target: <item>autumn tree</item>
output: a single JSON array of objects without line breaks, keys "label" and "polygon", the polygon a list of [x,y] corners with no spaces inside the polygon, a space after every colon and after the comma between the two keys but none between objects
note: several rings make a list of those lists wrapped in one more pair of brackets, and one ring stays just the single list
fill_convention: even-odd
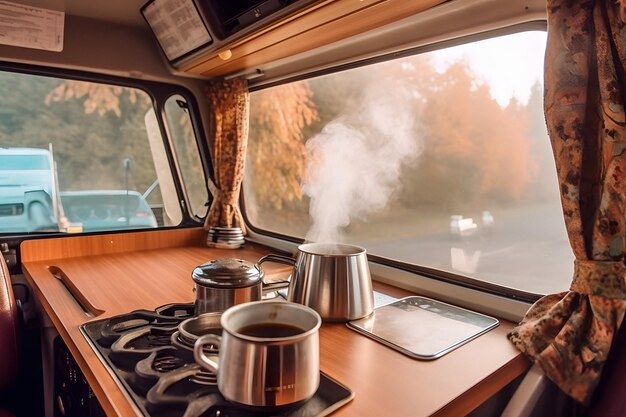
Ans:
[{"label": "autumn tree", "polygon": [[457,62],[441,73],[425,69],[424,65],[414,65],[422,71],[428,71],[428,75],[420,78],[429,82],[417,86],[422,100],[421,109],[423,152],[418,164],[408,170],[407,177],[411,178],[402,197],[407,204],[442,204],[450,211],[475,204],[506,204],[519,200],[527,186],[536,174],[536,166],[531,157],[528,135],[528,119],[525,107],[514,100],[504,109],[491,96],[488,86],[476,80],[464,62]]},{"label": "autumn tree", "polygon": [[[301,83],[267,89],[254,94],[251,111],[251,132],[248,163],[253,183],[249,189],[258,196],[257,205],[303,213],[307,213],[306,198],[300,205],[301,191],[300,186],[305,161],[304,142],[319,133],[328,123],[359,110],[365,101],[377,98],[363,95],[369,84],[392,84],[401,79],[413,100],[401,102],[415,115],[414,142],[411,146],[420,157],[409,159],[400,168],[404,172],[397,183],[398,188],[389,204],[400,204],[407,207],[428,206],[452,212],[460,208],[513,204],[522,197],[536,176],[537,168],[531,148],[530,125],[527,107],[514,100],[506,107],[502,107],[491,95],[488,85],[474,77],[466,62],[457,62],[441,72],[436,70],[427,56],[417,56],[308,80],[308,85]],[[395,120],[389,120],[389,128],[393,134]]]},{"label": "autumn tree", "polygon": [[132,105],[139,104],[145,108],[149,102],[149,98],[143,94],[138,94],[138,90],[114,85],[86,82],[75,80],[65,80],[60,83],[51,91],[46,96],[44,101],[47,105],[53,102],[65,102],[72,99],[81,100],[86,114],[96,113],[103,117],[107,112],[111,112],[118,117],[122,116],[121,99],[124,94]]},{"label": "autumn tree", "polygon": [[257,92],[251,98],[250,138],[248,145],[248,158],[246,163],[253,174],[250,178],[252,183],[250,188],[254,191],[257,204],[264,207],[282,208],[286,204],[302,199],[301,181],[304,173],[305,155],[305,140],[304,129],[319,117],[313,102],[311,89],[305,80]]},{"label": "autumn tree", "polygon": [[528,134],[530,141],[530,152],[537,165],[537,169],[538,173],[535,180],[530,183],[526,193],[526,197],[534,202],[541,203],[553,201],[559,201],[559,187],[554,158],[548,134],[544,115],[543,102],[543,85],[538,82],[532,87],[528,103],[526,107],[529,119]]}]

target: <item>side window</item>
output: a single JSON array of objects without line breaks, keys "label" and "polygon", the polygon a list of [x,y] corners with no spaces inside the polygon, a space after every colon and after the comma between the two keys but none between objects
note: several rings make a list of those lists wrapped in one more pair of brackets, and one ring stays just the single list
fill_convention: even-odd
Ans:
[{"label": "side window", "polygon": [[164,208],[164,200],[172,196],[165,196],[159,180],[164,178],[172,184],[172,172],[166,164],[157,167],[155,158],[164,158],[163,142],[158,129],[154,130],[154,111],[151,97],[144,91],[129,87],[7,72],[0,72],[0,90],[3,96],[2,110],[0,110],[0,233],[59,232],[87,232],[132,229],[146,229],[179,224],[182,218],[180,205],[170,206],[168,214]]},{"label": "side window", "polygon": [[181,174],[185,191],[189,202],[191,213],[198,218],[202,218],[206,215],[208,208],[206,204],[208,200],[208,193],[206,180],[189,112],[187,100],[179,95],[174,95],[165,101],[165,117],[167,124],[168,133],[172,141],[178,168]]},{"label": "side window", "polygon": [[567,289],[572,272],[572,257],[564,225],[552,152],[543,117],[542,74],[546,32],[521,32],[397,59],[255,91],[251,96],[251,120],[244,191],[245,213],[249,222],[258,229],[313,241],[346,242],[365,246],[369,253],[384,258],[539,294]]}]

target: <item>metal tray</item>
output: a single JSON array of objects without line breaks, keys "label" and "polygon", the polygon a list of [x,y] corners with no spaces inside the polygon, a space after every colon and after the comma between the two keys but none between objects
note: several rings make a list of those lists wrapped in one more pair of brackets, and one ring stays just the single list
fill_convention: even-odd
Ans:
[{"label": "metal tray", "polygon": [[499,324],[498,319],[425,297],[410,296],[377,308],[370,316],[346,323],[348,327],[407,355],[414,358],[425,360],[430,360],[438,358],[495,327]]}]

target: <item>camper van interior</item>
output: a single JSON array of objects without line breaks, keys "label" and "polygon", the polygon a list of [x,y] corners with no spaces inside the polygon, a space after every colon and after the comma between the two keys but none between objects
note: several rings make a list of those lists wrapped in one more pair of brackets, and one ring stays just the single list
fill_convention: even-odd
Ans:
[{"label": "camper van interior", "polygon": [[624,333],[619,331],[626,306],[626,150],[626,2],[620,0],[183,0],[0,0],[0,417],[149,416],[153,417],[322,416],[626,416]]}]

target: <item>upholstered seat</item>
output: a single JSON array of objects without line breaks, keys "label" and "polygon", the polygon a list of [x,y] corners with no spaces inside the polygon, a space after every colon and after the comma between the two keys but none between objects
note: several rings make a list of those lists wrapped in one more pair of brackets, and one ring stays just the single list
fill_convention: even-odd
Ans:
[{"label": "upholstered seat", "polygon": [[[0,391],[4,390],[10,386],[14,381],[16,377],[18,365],[19,339],[18,341],[17,320],[17,308],[12,289],[11,282],[7,266],[3,256],[0,254]],[[0,417],[9,417],[13,415],[6,410],[2,410],[0,403]]]}]

